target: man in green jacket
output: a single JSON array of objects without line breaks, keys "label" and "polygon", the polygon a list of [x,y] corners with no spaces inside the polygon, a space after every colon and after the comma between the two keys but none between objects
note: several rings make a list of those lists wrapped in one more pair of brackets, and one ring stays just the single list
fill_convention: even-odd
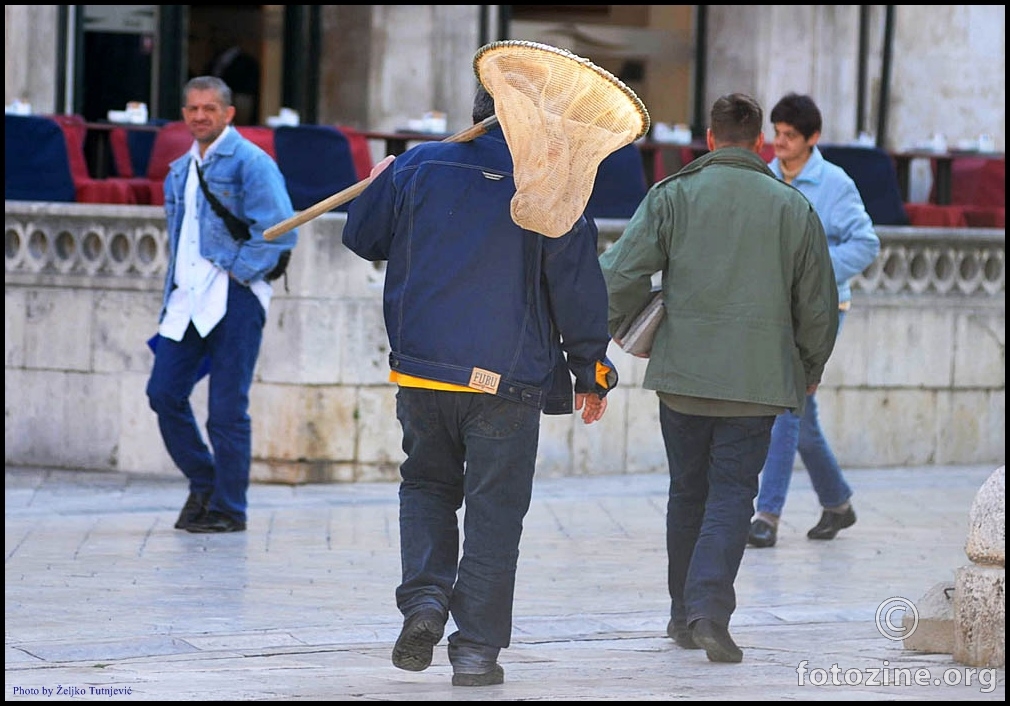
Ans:
[{"label": "man in green jacket", "polygon": [[668,583],[672,609],[667,633],[681,648],[704,648],[710,661],[741,662],[743,653],[727,631],[736,603],[734,583],[746,545],[753,506],[775,416],[788,409],[800,413],[807,395],[815,391],[834,344],[838,317],[837,290],[825,235],[818,215],[801,192],[777,179],[761,157],[763,112],[756,100],[740,93],[720,97],[712,106],[707,139],[710,152],[650,189],[619,240],[600,257],[609,295],[609,330],[614,333],[648,301],[653,274],[661,271],[665,316],[655,336],[642,386],[659,394],[659,420],[668,458],[670,481],[667,512]]}]

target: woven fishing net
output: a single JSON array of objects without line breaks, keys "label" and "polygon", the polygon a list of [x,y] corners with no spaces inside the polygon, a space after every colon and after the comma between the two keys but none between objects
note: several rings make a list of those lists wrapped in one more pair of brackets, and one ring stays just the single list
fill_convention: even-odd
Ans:
[{"label": "woven fishing net", "polygon": [[475,74],[494,99],[496,114],[512,156],[517,191],[511,202],[511,215],[516,225],[556,238],[568,232],[583,212],[591,194],[599,165],[609,154],[646,134],[650,124],[648,112],[636,94],[615,76],[590,61],[562,49],[528,41],[512,40],[491,43],[478,50],[473,61]]}]

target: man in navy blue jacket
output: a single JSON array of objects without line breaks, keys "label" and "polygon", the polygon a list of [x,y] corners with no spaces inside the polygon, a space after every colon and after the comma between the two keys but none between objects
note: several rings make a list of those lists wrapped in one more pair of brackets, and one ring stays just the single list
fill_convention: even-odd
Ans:
[{"label": "man in navy blue jacket", "polygon": [[[447,638],[454,686],[483,686],[503,683],[504,674],[497,655],[510,644],[515,580],[522,524],[531,499],[541,413],[572,413],[580,409],[586,425],[600,419],[606,410],[606,394],[617,383],[617,371],[607,357],[607,293],[597,255],[597,227],[582,215],[569,232],[554,239],[515,225],[509,211],[515,190],[512,157],[499,126],[469,142],[429,142],[375,165],[370,184],[350,206],[342,243],[367,261],[387,260],[384,293],[385,322],[390,346],[390,381],[397,383],[397,416],[403,432],[399,515],[402,575],[395,597],[405,622],[391,654],[395,667],[416,672],[428,668],[450,612],[458,629]],[[473,103],[474,124],[494,115],[494,99],[481,87]],[[458,511],[465,502],[463,557],[459,557]]]}]

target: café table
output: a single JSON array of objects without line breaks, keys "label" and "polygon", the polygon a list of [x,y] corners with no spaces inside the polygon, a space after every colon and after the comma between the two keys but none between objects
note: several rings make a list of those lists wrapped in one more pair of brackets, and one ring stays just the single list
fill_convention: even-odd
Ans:
[{"label": "caf\u00e9 table", "polygon": [[102,121],[85,122],[86,133],[85,150],[93,178],[105,178],[111,175],[110,165],[114,164],[112,153],[111,134],[117,129],[131,131],[157,133],[162,125],[158,123],[123,123]]},{"label": "caf\u00e9 table", "polygon": [[952,197],[952,174],[954,161],[961,158],[1005,159],[1005,152],[982,152],[970,150],[961,151],[957,150],[951,150],[940,152],[927,149],[910,149],[891,152],[894,161],[901,193],[904,201],[909,202],[909,189],[911,162],[915,159],[928,159],[936,163],[935,173],[936,201],[938,205],[950,205]]},{"label": "caf\u00e9 table", "polygon": [[397,156],[406,151],[410,142],[440,141],[452,135],[452,133],[438,133],[403,130],[385,131],[376,131],[362,130],[358,132],[369,140],[382,140],[385,145],[385,154]]},{"label": "caf\u00e9 table", "polygon": [[692,160],[708,152],[708,147],[704,140],[695,140],[687,144],[653,140],[648,138],[642,138],[635,143],[641,154],[647,181],[649,186],[671,174],[675,173],[690,160],[685,158],[688,150]]}]

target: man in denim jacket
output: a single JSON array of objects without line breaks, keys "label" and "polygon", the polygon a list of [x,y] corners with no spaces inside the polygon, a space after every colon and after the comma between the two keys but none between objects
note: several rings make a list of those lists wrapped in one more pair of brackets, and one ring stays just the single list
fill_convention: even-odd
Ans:
[{"label": "man in denim jacket", "polygon": [[[229,87],[220,78],[204,76],[191,79],[185,87],[182,115],[195,140],[190,151],[172,163],[164,185],[169,254],[154,366],[146,389],[150,405],[156,413],[162,437],[170,456],[189,481],[189,494],[174,527],[197,533],[245,531],[251,459],[251,423],[248,412],[250,390],[273,286],[265,278],[298,240],[294,230],[271,242],[263,239],[263,230],[294,215],[281,172],[272,158],[230,126],[235,111]],[[203,440],[189,398],[207,359],[210,373],[207,430],[211,449]],[[247,230],[247,239],[239,240],[215,211],[201,187],[199,169],[209,191]]]},{"label": "man in denim jacket", "polygon": [[[414,672],[428,668],[450,612],[458,629],[447,639],[454,686],[483,686],[503,683],[504,673],[496,658],[510,644],[515,580],[523,519],[531,501],[541,413],[571,413],[574,405],[587,425],[603,417],[607,393],[617,382],[616,370],[607,358],[607,295],[597,256],[597,228],[582,215],[569,232],[555,239],[518,227],[510,217],[510,202],[515,192],[512,157],[499,126],[470,142],[428,142],[376,165],[370,186],[350,205],[342,242],[361,257],[373,261],[387,260],[384,305],[392,381],[398,385],[396,401],[406,459],[401,466],[400,503],[401,582],[395,596],[405,622],[391,654],[394,666]],[[493,98],[480,88],[472,110],[475,124],[495,114]],[[464,542],[460,559],[457,513],[465,501]]]}]

